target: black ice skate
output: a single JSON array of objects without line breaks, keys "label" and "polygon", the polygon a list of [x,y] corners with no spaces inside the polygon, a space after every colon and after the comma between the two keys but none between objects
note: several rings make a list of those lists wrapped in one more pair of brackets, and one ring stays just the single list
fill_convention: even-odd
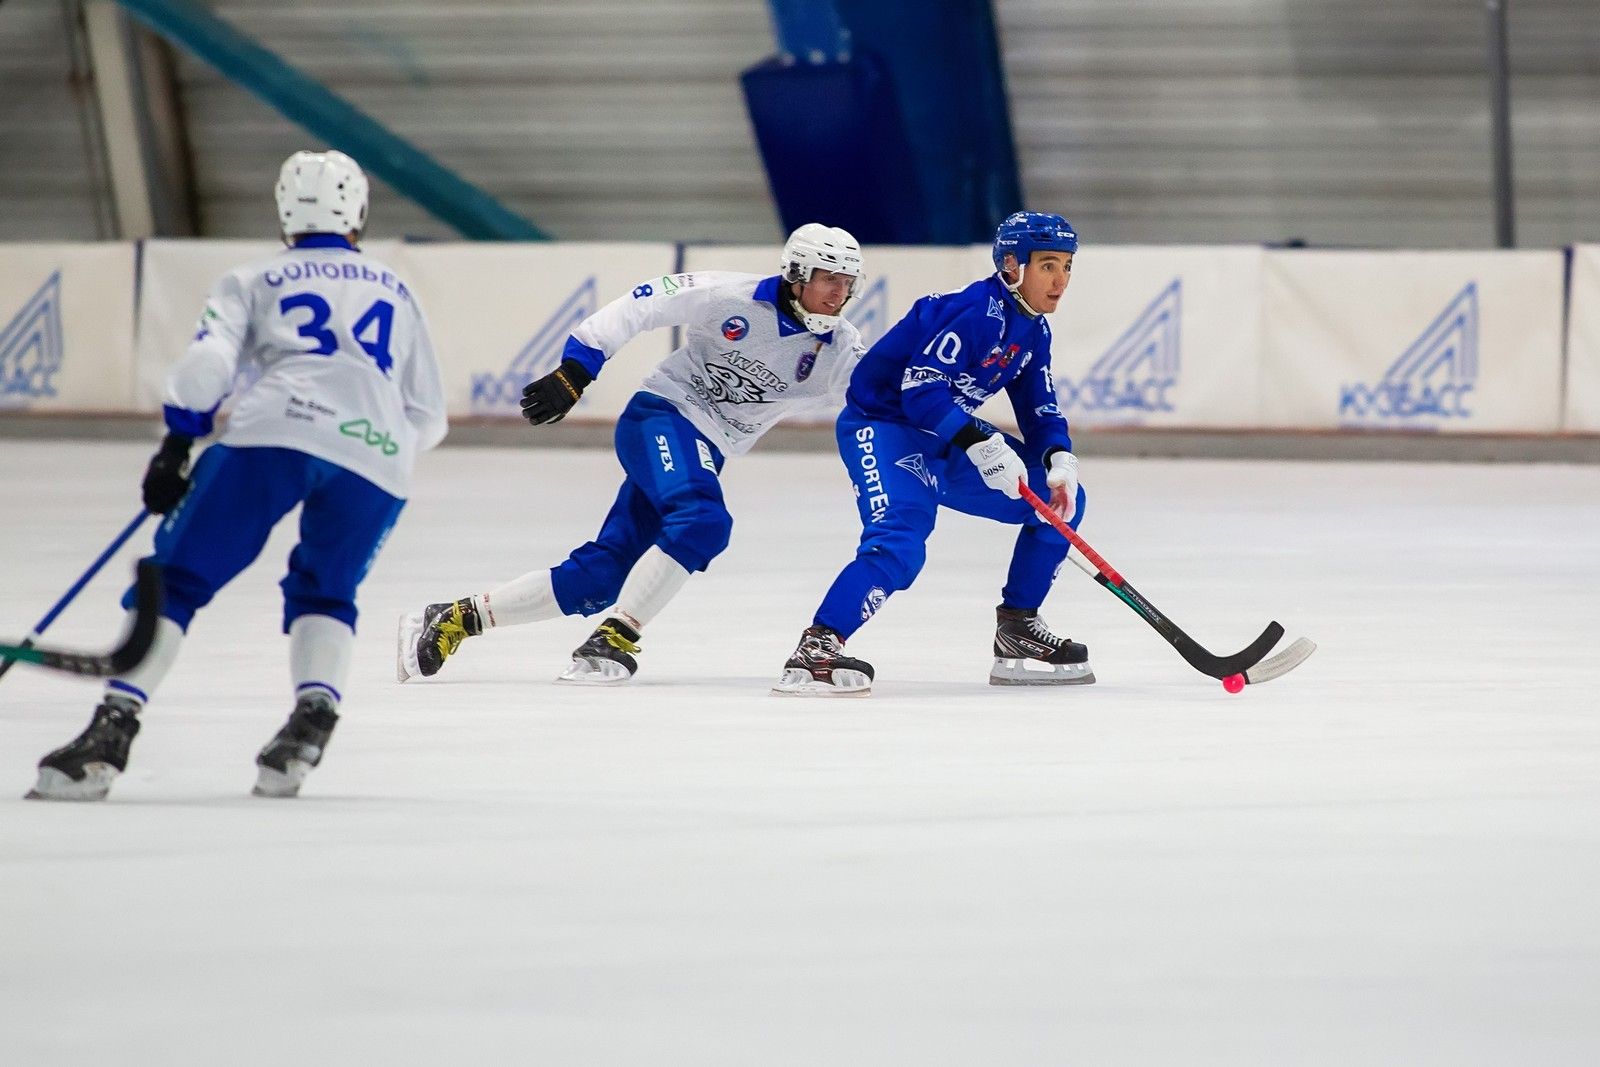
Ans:
[{"label": "black ice skate", "polygon": [[451,603],[429,604],[421,613],[401,616],[398,628],[397,681],[405,682],[417,676],[430,677],[438,673],[446,659],[457,651],[466,637],[482,635],[482,621],[472,599],[468,597]]},{"label": "black ice skate", "polygon": [[125,769],[132,741],[140,729],[137,713],[140,707],[135,702],[109,696],[94,712],[88,727],[72,742],[46,755],[40,762],[37,783],[25,798],[48,800],[95,801],[104,799],[115,777]]},{"label": "black ice skate", "polygon": [[781,679],[773,688],[774,694],[802,696],[857,696],[869,694],[874,675],[873,667],[864,660],[844,656],[844,641],[836,632],[826,626],[814,625],[803,631],[798,647],[785,664]]},{"label": "black ice skate", "polygon": [[637,671],[637,661],[633,654],[640,652],[640,633],[630,625],[614,617],[609,617],[597,628],[587,641],[573,652],[571,667],[557,679],[562,682],[595,685],[621,684],[630,680]]},{"label": "black ice skate", "polygon": [[997,610],[997,626],[993,646],[994,662],[990,677],[991,685],[1062,685],[1093,684],[1096,679],[1089,664],[1086,646],[1053,634],[1036,610],[1007,608],[1001,605]]},{"label": "black ice skate", "polygon": [[326,694],[314,692],[300,697],[286,724],[257,756],[258,779],[253,791],[256,796],[277,797],[295,797],[311,769],[318,765],[338,720],[332,700]]}]

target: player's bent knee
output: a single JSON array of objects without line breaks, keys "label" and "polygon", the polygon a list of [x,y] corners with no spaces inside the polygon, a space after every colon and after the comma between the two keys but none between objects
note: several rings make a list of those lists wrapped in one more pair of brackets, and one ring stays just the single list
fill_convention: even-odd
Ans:
[{"label": "player's bent knee", "polygon": [[926,549],[922,543],[869,538],[858,551],[858,557],[871,565],[880,572],[888,585],[888,592],[909,589],[926,562]]},{"label": "player's bent knee", "polygon": [[690,572],[704,571],[711,561],[723,552],[730,542],[733,520],[731,515],[723,510],[719,512],[701,512],[686,520],[676,521],[672,515],[664,522],[660,546],[664,552]]}]

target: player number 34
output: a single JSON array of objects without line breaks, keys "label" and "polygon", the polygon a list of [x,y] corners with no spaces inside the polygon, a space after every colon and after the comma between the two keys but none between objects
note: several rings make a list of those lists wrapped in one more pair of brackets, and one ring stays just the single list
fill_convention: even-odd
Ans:
[{"label": "player number 34", "polygon": [[[299,336],[315,342],[315,346],[306,350],[307,354],[331,356],[339,349],[338,337],[327,327],[333,310],[322,296],[310,291],[286,296],[279,302],[280,313],[286,317],[299,310],[309,311],[310,319],[296,326]],[[390,302],[381,299],[374,302],[355,322],[351,329],[352,338],[374,361],[378,369],[387,376],[393,364],[390,347],[394,308]]]}]

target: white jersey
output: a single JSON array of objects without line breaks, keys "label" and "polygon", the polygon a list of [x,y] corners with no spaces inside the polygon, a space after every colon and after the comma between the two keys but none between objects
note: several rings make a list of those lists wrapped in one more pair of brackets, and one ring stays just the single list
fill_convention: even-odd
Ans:
[{"label": "white jersey", "polygon": [[844,391],[863,351],[859,331],[843,317],[829,335],[814,335],[778,311],[779,277],[721,272],[695,272],[655,278],[596,312],[574,330],[566,352],[595,369],[636,335],[648,329],[676,325],[686,326],[683,345],[668,355],[642,383],[642,388],[667,400],[727,456],[743,454],[781,418],[798,414],[836,415],[842,407]]},{"label": "white jersey", "polygon": [[210,432],[211,415],[233,388],[239,372],[253,379],[238,398],[219,441],[230,446],[273,446],[294,449],[332,462],[361,476],[393,496],[406,497],[416,454],[436,445],[446,433],[445,401],[440,374],[423,315],[411,290],[385,265],[336,239],[316,236],[313,245],[292,248],[224,274],[211,291],[193,343],[168,375],[165,398],[168,428],[197,437]]}]

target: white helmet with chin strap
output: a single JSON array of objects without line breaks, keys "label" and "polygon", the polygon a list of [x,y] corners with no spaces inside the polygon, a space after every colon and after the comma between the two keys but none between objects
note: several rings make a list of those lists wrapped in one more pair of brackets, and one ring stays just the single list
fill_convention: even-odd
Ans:
[{"label": "white helmet with chin strap", "polygon": [[319,152],[299,151],[287,159],[281,169],[275,192],[281,229],[285,238],[308,233],[345,234],[364,230],[368,203],[368,181],[358,164],[350,156],[338,151]]},{"label": "white helmet with chin strap", "polygon": [[[785,282],[807,283],[816,269],[849,275],[852,279],[846,302],[853,296],[863,275],[861,249],[854,237],[844,229],[816,223],[807,223],[796,229],[785,242],[780,259],[781,276]],[[826,334],[836,327],[842,315],[810,312],[797,302],[794,310],[807,330],[816,334]]]}]

